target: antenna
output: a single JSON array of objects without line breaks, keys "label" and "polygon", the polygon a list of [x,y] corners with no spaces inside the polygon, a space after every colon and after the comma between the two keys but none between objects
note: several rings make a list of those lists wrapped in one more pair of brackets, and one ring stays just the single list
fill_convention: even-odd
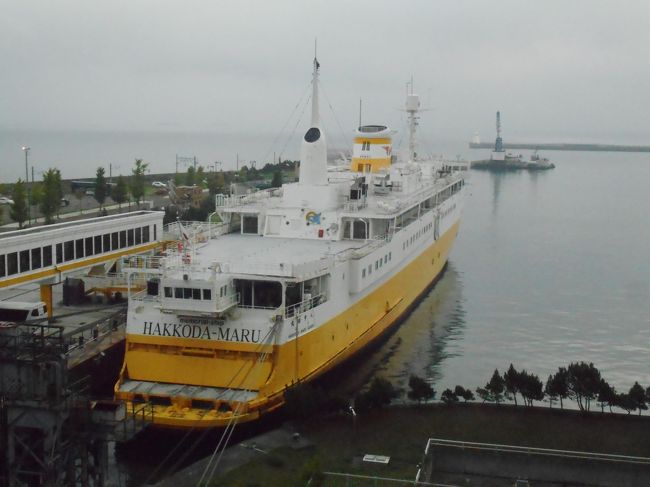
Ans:
[{"label": "antenna", "polygon": [[359,104],[359,129],[362,125],[362,100],[360,97]]}]

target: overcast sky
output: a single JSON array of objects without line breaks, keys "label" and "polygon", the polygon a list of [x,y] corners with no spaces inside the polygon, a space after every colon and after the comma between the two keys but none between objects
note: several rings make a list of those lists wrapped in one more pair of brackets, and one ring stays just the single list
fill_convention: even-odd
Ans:
[{"label": "overcast sky", "polygon": [[0,0],[0,130],[63,129],[277,133],[309,83],[314,41],[317,37],[323,87],[342,127],[347,130],[357,123],[359,97],[364,99],[364,122],[399,124],[406,82],[413,74],[416,90],[430,109],[428,130],[467,141],[476,130],[486,139],[494,139],[494,112],[500,108],[507,138],[576,139],[649,143],[650,111],[650,1],[531,1],[519,0],[499,1],[382,1],[266,1],[56,0]]}]

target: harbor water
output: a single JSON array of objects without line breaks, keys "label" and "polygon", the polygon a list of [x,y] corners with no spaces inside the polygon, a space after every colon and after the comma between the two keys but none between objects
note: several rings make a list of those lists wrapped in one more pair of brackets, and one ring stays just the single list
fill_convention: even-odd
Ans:
[{"label": "harbor water", "polygon": [[593,362],[616,389],[624,392],[637,380],[645,387],[650,386],[650,191],[650,156],[644,154],[551,152],[545,153],[557,166],[551,171],[494,173],[472,170],[469,182],[470,190],[460,231],[446,274],[390,339],[364,364],[368,378],[378,374],[406,387],[410,373],[428,378],[438,392],[458,384],[474,389],[487,383],[495,368],[502,372],[511,364],[539,375],[545,381],[549,374],[573,361]]}]

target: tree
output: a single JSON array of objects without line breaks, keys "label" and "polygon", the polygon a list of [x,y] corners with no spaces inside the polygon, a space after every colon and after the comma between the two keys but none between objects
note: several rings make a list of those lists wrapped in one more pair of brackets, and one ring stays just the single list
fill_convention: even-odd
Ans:
[{"label": "tree", "polygon": [[201,187],[204,187],[205,174],[204,167],[200,164],[197,168],[195,176],[195,184]]},{"label": "tree", "polygon": [[464,402],[473,401],[474,399],[474,395],[471,390],[465,388],[459,385],[456,385],[454,392],[456,396],[464,398]]},{"label": "tree", "polygon": [[560,367],[556,373],[552,376],[549,375],[549,378],[547,382],[545,391],[551,400],[551,403],[555,398],[559,398],[561,407],[563,410],[563,400],[569,397],[568,378],[568,372],[566,368]]},{"label": "tree", "polygon": [[43,176],[43,192],[40,204],[40,209],[45,218],[45,224],[51,224],[54,222],[54,216],[58,214],[61,206],[60,187],[60,173],[58,170],[50,168]]},{"label": "tree", "polygon": [[132,175],[130,187],[131,194],[139,207],[140,202],[144,195],[144,175],[148,168],[148,164],[144,163],[142,159],[136,159],[134,167],[132,170]]},{"label": "tree", "polygon": [[196,182],[196,174],[195,169],[193,166],[189,166],[185,177],[185,185],[189,186],[193,186]]},{"label": "tree", "polygon": [[516,406],[517,406],[517,394],[519,391],[519,386],[520,378],[519,374],[511,363],[509,369],[503,374],[505,389],[507,394],[513,398]]},{"label": "tree", "polygon": [[419,404],[423,400],[425,401],[433,399],[435,395],[435,392],[431,385],[423,379],[415,375],[411,375],[409,379],[409,390],[407,394],[407,397],[412,400],[417,400]]},{"label": "tree", "polygon": [[579,362],[570,364],[567,370],[568,373],[567,380],[570,397],[575,399],[581,411],[590,411],[590,404],[593,399],[597,398],[599,390],[601,378],[600,372],[596,369],[592,363]]},{"label": "tree", "polygon": [[635,408],[639,410],[639,415],[641,415],[642,411],[648,409],[645,392],[644,388],[636,381],[630,389],[628,395],[630,399],[634,404]]},{"label": "tree", "polygon": [[616,406],[624,410],[629,414],[636,409],[636,402],[631,398],[629,394],[621,393],[616,395]]},{"label": "tree", "polygon": [[127,185],[125,179],[120,175],[117,179],[116,184],[112,191],[112,199],[117,203],[120,210],[121,210],[121,205],[126,201],[127,197]]},{"label": "tree", "polygon": [[207,178],[207,183],[208,189],[210,194],[214,196],[220,192],[222,192],[225,185],[225,180],[224,175],[221,171],[216,173],[210,173]]},{"label": "tree", "polygon": [[399,395],[399,391],[395,389],[393,385],[387,380],[379,377],[375,377],[367,391],[358,395],[355,402],[360,410],[366,410],[383,407],[387,405]]},{"label": "tree", "polygon": [[541,401],[544,397],[543,384],[537,375],[527,372],[524,370],[518,374],[518,388],[522,396],[525,405],[532,407],[534,401]]},{"label": "tree", "polygon": [[20,179],[14,184],[11,198],[14,202],[10,208],[10,216],[14,221],[18,223],[20,229],[22,229],[25,220],[27,219],[28,211],[26,199],[26,192],[25,183]]},{"label": "tree", "polygon": [[505,385],[504,380],[499,373],[496,368],[491,379],[486,385],[485,388],[491,395],[494,401],[498,404],[503,400],[503,394],[505,390]]},{"label": "tree", "polygon": [[441,400],[446,404],[448,405],[453,404],[458,402],[458,397],[450,388],[444,390],[441,396]]},{"label": "tree", "polygon": [[607,405],[609,408],[610,412],[612,412],[612,406],[616,405],[617,394],[614,388],[602,378],[599,385],[599,390],[597,400],[601,407],[601,412],[604,412],[604,407]]},{"label": "tree", "polygon": [[283,182],[283,178],[281,170],[277,169],[273,174],[271,185],[272,188],[278,188],[282,186]]},{"label": "tree", "polygon": [[494,398],[490,392],[485,388],[477,387],[476,391],[479,397],[482,401],[483,403],[488,402],[494,402]]},{"label": "tree", "polygon": [[74,191],[74,195],[77,199],[79,202],[80,212],[80,216],[83,212],[83,200],[85,193],[86,192],[82,189],[78,189]]},{"label": "tree", "polygon": [[108,185],[107,181],[105,177],[105,169],[102,167],[98,167],[96,171],[94,197],[98,203],[101,211],[103,207],[105,201],[108,194]]},{"label": "tree", "polygon": [[60,170],[55,168],[53,171],[54,174],[51,183],[56,193],[56,197],[58,202],[56,212],[57,218],[59,215],[62,201],[64,197],[63,186]]}]

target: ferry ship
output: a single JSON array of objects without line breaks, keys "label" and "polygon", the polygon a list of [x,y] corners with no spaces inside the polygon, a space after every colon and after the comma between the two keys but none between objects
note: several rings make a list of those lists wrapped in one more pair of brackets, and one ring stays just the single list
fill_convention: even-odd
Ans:
[{"label": "ferry ship", "polygon": [[217,195],[215,208],[221,223],[172,224],[171,229],[181,242],[162,256],[149,258],[128,270],[131,279],[147,277],[146,291],[129,293],[125,359],[115,390],[116,397],[132,404],[146,402],[152,405],[154,426],[186,428],[207,428],[254,420],[282,406],[287,388],[312,380],[346,361],[396,324],[442,272],[458,232],[465,193],[465,163],[426,159],[416,153],[416,130],[419,123],[420,100],[417,94],[407,94],[408,150],[404,158],[393,156],[392,131],[385,125],[363,125],[356,131],[351,161],[345,166],[328,167],[326,137],[319,120],[319,62],[314,58],[312,80],[311,123],[302,140],[299,181],[278,188],[241,195]]}]

